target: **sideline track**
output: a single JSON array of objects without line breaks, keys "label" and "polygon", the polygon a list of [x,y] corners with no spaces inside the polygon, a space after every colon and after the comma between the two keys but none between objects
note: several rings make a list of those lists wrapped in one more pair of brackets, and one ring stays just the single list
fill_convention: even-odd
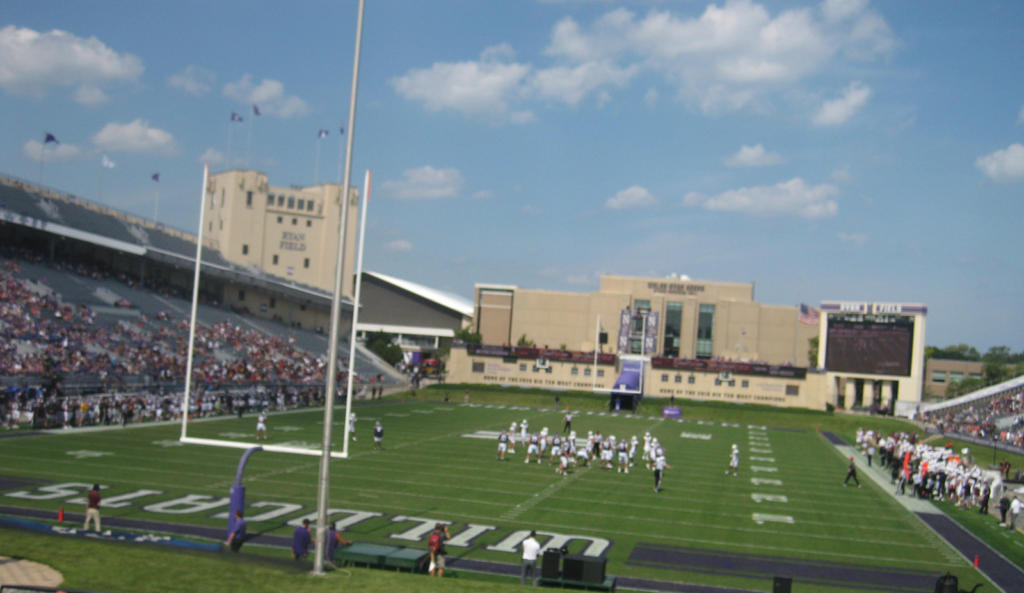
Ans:
[{"label": "sideline track", "polygon": [[986,543],[965,529],[928,501],[894,494],[890,482],[890,478],[877,466],[868,467],[863,455],[858,452],[843,439],[834,433],[825,431],[821,433],[845,458],[853,457],[858,470],[872,480],[890,495],[895,501],[908,510],[971,565],[974,557],[978,557],[978,569],[998,588],[1005,593],[1024,593],[1024,571]]}]

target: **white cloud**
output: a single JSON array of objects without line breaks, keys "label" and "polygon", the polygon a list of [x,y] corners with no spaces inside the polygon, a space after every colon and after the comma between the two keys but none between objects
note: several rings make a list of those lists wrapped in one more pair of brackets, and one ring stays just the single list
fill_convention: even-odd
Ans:
[{"label": "white cloud", "polygon": [[180,72],[168,78],[167,85],[172,88],[178,88],[196,97],[201,97],[211,90],[216,78],[215,73],[209,70],[200,67],[196,65],[189,65]]},{"label": "white cloud", "polygon": [[527,215],[534,216],[540,215],[543,211],[542,209],[529,205],[524,205],[522,208],[522,212]]},{"label": "white cloud", "polygon": [[20,28],[10,25],[0,30],[0,87],[13,94],[42,98],[53,87],[79,87],[73,96],[75,100],[88,105],[94,105],[106,99],[100,87],[113,83],[137,81],[144,70],[141,59],[129,53],[119,54],[94,37],[87,39],[56,29],[46,33],[40,33],[28,28]]},{"label": "white cloud", "polygon": [[572,67],[560,66],[536,71],[529,84],[543,97],[560,100],[570,105],[576,105],[592,92],[607,85],[622,87],[641,69],[637,65],[621,68],[608,61],[590,61]]},{"label": "white cloud", "polygon": [[825,101],[820,110],[813,118],[813,123],[822,126],[833,126],[843,124],[856,114],[867,102],[872,95],[871,88],[856,80],[843,90],[842,96],[836,99]]},{"label": "white cloud", "polygon": [[694,192],[685,196],[683,201],[684,205],[703,208],[715,211],[734,212],[757,215],[793,215],[811,219],[835,216],[838,210],[838,204],[831,198],[839,194],[838,188],[830,184],[808,186],[800,177],[771,186],[760,186],[731,190],[710,197]]},{"label": "white cloud", "polygon": [[622,209],[643,208],[657,204],[657,199],[646,189],[640,186],[632,186],[632,187],[619,191],[616,195],[608,199],[605,203],[606,208],[618,210]]},{"label": "white cloud", "polygon": [[199,158],[198,161],[203,164],[218,165],[224,163],[226,159],[226,155],[222,152],[218,151],[211,147],[206,150]]},{"label": "white cloud", "polygon": [[93,144],[99,149],[106,152],[150,153],[166,155],[172,155],[178,153],[178,147],[172,135],[164,130],[150,127],[149,123],[140,119],[136,119],[132,122],[125,124],[110,122],[92,137]]},{"label": "white cloud", "polygon": [[253,104],[258,105],[263,115],[272,115],[284,118],[303,116],[309,112],[309,106],[306,101],[294,95],[286,95],[284,85],[280,81],[269,79],[263,79],[259,85],[253,85],[251,74],[245,74],[238,81],[226,83],[223,88],[223,94],[240,102],[247,105]]},{"label": "white cloud", "polygon": [[457,197],[464,183],[463,175],[455,168],[439,169],[429,166],[425,166],[404,171],[401,180],[387,180],[382,185],[382,190],[400,199],[430,199],[453,198]]},{"label": "white cloud", "polygon": [[658,91],[654,87],[649,88],[645,95],[644,100],[645,105],[649,108],[654,108],[657,104],[659,97]]},{"label": "white cloud", "polygon": [[856,245],[864,245],[868,238],[866,234],[862,233],[849,233],[840,232],[837,236],[842,243],[850,243]]},{"label": "white cloud", "polygon": [[409,252],[413,249],[413,245],[408,241],[403,239],[399,239],[385,244],[385,248],[390,251],[399,252]]},{"label": "white cloud", "polygon": [[30,140],[23,146],[23,154],[33,160],[39,162],[43,155],[45,149],[45,162],[64,161],[71,160],[81,155],[83,151],[80,147],[68,144],[55,144],[45,145],[41,142],[37,140]]},{"label": "white cloud", "polygon": [[725,160],[726,165],[732,167],[759,167],[776,165],[781,164],[786,162],[786,158],[777,153],[767,152],[761,144],[750,146],[743,145],[739,151]]},{"label": "white cloud", "polygon": [[834,170],[831,174],[831,178],[835,181],[839,183],[849,183],[853,177],[850,171],[848,166],[842,168]]},{"label": "white cloud", "polygon": [[109,100],[108,96],[98,87],[87,84],[81,84],[73,94],[74,101],[87,106],[94,106],[102,104]]},{"label": "white cloud", "polygon": [[1006,148],[978,158],[975,163],[977,168],[994,181],[1003,182],[1013,181],[1024,178],[1024,145],[1016,143]]}]

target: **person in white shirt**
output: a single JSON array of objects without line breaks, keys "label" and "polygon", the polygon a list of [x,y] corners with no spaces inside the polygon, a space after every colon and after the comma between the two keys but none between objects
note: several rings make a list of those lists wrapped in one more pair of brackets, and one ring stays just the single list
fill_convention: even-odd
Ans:
[{"label": "person in white shirt", "polygon": [[257,419],[256,435],[257,441],[260,437],[261,432],[262,434],[262,438],[267,441],[267,433],[266,422],[267,416],[265,411],[262,411],[259,415]]},{"label": "person in white shirt", "polygon": [[659,447],[655,452],[654,465],[654,478],[655,482],[654,491],[656,493],[660,492],[660,488],[662,480],[663,469],[671,469],[671,466],[667,465],[664,453],[664,450]]},{"label": "person in white shirt", "polygon": [[528,425],[528,420],[524,419],[520,425],[520,431],[521,441],[525,444],[527,443]]},{"label": "person in white shirt", "polygon": [[498,437],[498,455],[497,459],[500,461],[505,461],[506,450],[509,437],[507,432],[503,430]]},{"label": "person in white shirt", "polygon": [[538,444],[538,437],[535,435],[530,435],[528,442],[527,454],[524,463],[528,464],[530,462],[531,456],[536,456],[537,463],[541,463],[541,459]]},{"label": "person in white shirt", "polygon": [[509,441],[508,452],[514,455],[515,451],[516,437],[517,428],[517,424],[514,420],[511,424],[509,431]]},{"label": "person in white shirt", "polygon": [[530,573],[532,580],[532,585],[536,588],[538,579],[537,564],[537,559],[540,549],[540,545],[536,538],[536,531],[531,531],[529,537],[521,544],[523,553],[522,562],[521,581],[521,585],[526,585],[527,573]]},{"label": "person in white shirt", "polygon": [[618,473],[622,473],[624,470],[628,475],[629,471],[629,445],[628,440],[624,439],[617,444],[618,453]]},{"label": "person in white shirt", "polygon": [[357,419],[356,415],[353,411],[349,417],[349,430],[351,437],[353,441],[357,441],[355,434],[355,424]]},{"label": "person in white shirt", "polygon": [[1008,518],[1008,529],[1012,532],[1015,528],[1015,521],[1020,515],[1022,508],[1022,503],[1019,497],[1015,496],[1010,505],[1007,520]]},{"label": "person in white shirt", "polygon": [[727,476],[730,472],[733,476],[738,476],[739,455],[739,449],[737,445],[733,443],[730,458],[729,467],[726,471]]}]

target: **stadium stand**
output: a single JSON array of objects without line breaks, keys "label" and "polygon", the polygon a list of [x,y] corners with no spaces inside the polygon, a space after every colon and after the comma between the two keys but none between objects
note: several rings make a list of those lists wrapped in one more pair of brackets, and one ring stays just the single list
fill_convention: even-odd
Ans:
[{"label": "stadium stand", "polygon": [[938,432],[959,434],[982,439],[993,439],[1017,448],[1024,447],[1024,375],[948,401],[921,407],[920,419],[930,425]]}]

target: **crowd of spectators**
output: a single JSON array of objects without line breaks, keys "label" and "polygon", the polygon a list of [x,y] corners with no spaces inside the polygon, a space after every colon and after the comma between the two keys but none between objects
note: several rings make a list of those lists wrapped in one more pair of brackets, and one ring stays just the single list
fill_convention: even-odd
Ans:
[{"label": "crowd of spectators", "polygon": [[1001,418],[1024,414],[1024,387],[1020,387],[955,409],[948,409],[922,413],[920,419],[932,425],[940,432],[956,433],[984,439],[995,439],[1005,443],[1019,447],[1024,447],[1024,417],[1017,418],[1011,427],[997,428],[996,421]]}]

